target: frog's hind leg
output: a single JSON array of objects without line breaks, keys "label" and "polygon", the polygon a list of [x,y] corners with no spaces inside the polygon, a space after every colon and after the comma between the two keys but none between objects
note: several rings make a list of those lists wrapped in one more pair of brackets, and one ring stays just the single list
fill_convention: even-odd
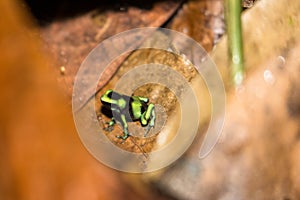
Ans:
[{"label": "frog's hind leg", "polygon": [[143,97],[137,96],[137,98],[141,101],[145,103],[148,103],[149,101],[149,99],[145,97]]},{"label": "frog's hind leg", "polygon": [[[144,134],[144,136],[145,138],[153,126],[154,128],[156,116],[155,113],[154,104],[149,104],[149,105],[145,113],[142,115],[141,120],[142,125],[147,125],[148,122],[148,125]],[[150,123],[149,121],[150,118]]]}]

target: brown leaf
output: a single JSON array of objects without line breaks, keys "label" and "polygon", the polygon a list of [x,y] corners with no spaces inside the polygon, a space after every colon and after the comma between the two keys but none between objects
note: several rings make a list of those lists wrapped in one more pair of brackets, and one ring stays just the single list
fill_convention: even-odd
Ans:
[{"label": "brown leaf", "polygon": [[81,144],[75,129],[70,106],[66,106],[67,100],[63,96],[55,80],[54,75],[48,66],[52,64],[42,50],[42,44],[36,30],[25,13],[18,1],[0,1],[1,16],[0,21],[0,46],[1,50],[0,63],[1,68],[0,79],[1,96],[0,101],[0,158],[0,199],[11,200],[17,199],[24,200],[45,199],[43,200],[64,199],[124,199],[124,197],[131,199],[155,199],[160,198],[147,188],[140,184],[141,192],[132,190],[120,177],[120,173],[101,164],[91,157]]},{"label": "brown leaf", "polygon": [[[124,11],[108,9],[90,12],[84,15],[67,20],[54,22],[42,29],[42,35],[47,44],[48,48],[52,51],[55,60],[57,60],[57,65],[55,69],[58,76],[59,83],[64,87],[68,96],[71,97],[72,92],[72,88],[76,74],[82,62],[91,50],[103,40],[118,33],[135,28],[146,27],[159,27],[168,20],[171,15],[175,12],[179,5],[179,1],[163,1],[153,3],[152,7],[148,10],[136,7],[129,6],[125,13]],[[98,89],[105,85],[118,68],[118,63],[108,69],[104,77],[99,84]],[[84,96],[83,105],[94,93],[93,88],[86,90],[86,94],[81,94]],[[63,75],[61,75],[60,70],[61,65],[65,68]],[[95,73],[89,72],[90,75]]]}]

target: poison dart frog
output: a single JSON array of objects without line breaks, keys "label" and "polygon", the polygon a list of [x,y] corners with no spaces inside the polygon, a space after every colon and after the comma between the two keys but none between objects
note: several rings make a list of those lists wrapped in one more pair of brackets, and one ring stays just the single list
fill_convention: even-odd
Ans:
[{"label": "poison dart frog", "polygon": [[123,131],[123,135],[116,137],[126,140],[130,135],[127,122],[137,121],[139,120],[142,126],[147,126],[146,131],[143,136],[146,137],[151,128],[153,128],[155,124],[155,118],[156,120],[154,105],[153,103],[148,104],[149,100],[148,98],[139,96],[129,96],[120,94],[112,90],[107,90],[100,98],[104,108],[111,112],[112,116],[111,121],[107,123],[109,125],[104,130],[111,131],[117,121],[122,125]]}]

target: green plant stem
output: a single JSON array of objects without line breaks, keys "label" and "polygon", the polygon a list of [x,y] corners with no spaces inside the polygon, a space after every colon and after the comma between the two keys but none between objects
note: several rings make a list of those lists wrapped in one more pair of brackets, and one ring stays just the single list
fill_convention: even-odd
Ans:
[{"label": "green plant stem", "polygon": [[243,80],[244,76],[243,56],[242,35],[241,18],[242,4],[242,0],[225,0],[226,18],[227,23],[228,43],[230,60],[231,74],[233,82],[236,86],[241,84]]}]

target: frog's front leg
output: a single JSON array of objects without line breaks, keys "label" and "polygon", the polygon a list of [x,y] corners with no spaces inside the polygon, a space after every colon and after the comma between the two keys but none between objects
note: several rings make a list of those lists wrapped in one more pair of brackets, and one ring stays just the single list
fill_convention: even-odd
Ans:
[{"label": "frog's front leg", "polygon": [[120,139],[126,140],[130,135],[128,129],[128,125],[124,114],[121,114],[121,122],[123,130],[123,136],[118,135],[117,138],[122,138]]},{"label": "frog's front leg", "polygon": [[104,131],[108,131],[111,132],[114,128],[114,126],[116,122],[114,118],[115,117],[112,117],[110,122],[107,122],[105,123],[109,125],[103,129],[106,130]]}]

